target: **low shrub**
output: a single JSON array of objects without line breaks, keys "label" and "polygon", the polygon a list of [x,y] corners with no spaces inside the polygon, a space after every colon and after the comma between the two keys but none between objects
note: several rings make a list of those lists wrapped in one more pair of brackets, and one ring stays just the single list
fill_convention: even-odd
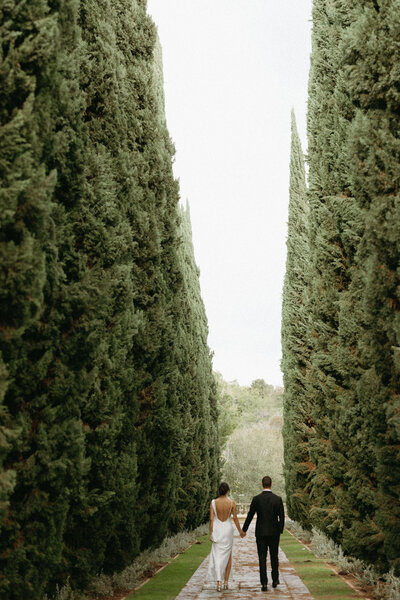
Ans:
[{"label": "low shrub", "polygon": [[319,558],[336,565],[341,575],[353,575],[362,585],[373,589],[373,597],[377,600],[400,600],[400,578],[394,575],[393,570],[383,575],[377,572],[372,565],[368,565],[363,561],[353,557],[345,556],[340,546],[336,544],[323,533],[316,529],[311,532],[305,530],[297,523],[293,521],[289,521],[286,528],[296,537],[304,543],[310,543],[313,553]]},{"label": "low shrub", "polygon": [[313,528],[311,536],[311,546],[312,550],[317,557],[325,559],[334,561],[336,563],[343,555],[341,548],[330,539],[324,534],[320,531]]},{"label": "low shrub", "polygon": [[148,571],[149,575],[157,568],[185,550],[201,536],[208,532],[208,524],[204,524],[196,529],[179,533],[174,536],[166,538],[163,542],[160,547],[152,550],[146,550],[137,557],[134,562],[119,573],[109,576],[101,573],[95,578],[94,578],[85,592],[73,590],[68,582],[63,588],[57,590],[56,594],[50,599],[46,594],[42,600],[89,600],[111,595],[118,590],[131,590],[139,586]]},{"label": "low shrub", "polygon": [[312,536],[311,531],[302,528],[302,527],[298,522],[290,520],[286,520],[286,527],[293,535],[304,543],[309,544],[311,540]]}]

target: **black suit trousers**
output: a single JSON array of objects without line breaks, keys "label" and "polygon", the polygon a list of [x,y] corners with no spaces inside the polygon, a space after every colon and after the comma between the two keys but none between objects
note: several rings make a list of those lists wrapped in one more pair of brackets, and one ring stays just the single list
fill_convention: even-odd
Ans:
[{"label": "black suit trousers", "polygon": [[270,554],[272,581],[277,582],[279,578],[279,561],[278,557],[280,534],[276,535],[270,536],[257,536],[256,538],[259,561],[260,579],[262,586],[266,586],[268,581],[266,565],[267,555],[269,549]]}]

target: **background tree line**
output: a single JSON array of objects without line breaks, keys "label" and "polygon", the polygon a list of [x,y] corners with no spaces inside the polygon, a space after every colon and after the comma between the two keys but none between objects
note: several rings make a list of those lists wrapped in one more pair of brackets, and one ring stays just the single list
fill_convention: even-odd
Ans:
[{"label": "background tree line", "polygon": [[146,0],[117,0],[108,4],[80,0],[7,2],[1,7],[0,190],[0,463],[0,595],[9,600],[41,597],[69,578],[73,586],[85,586],[94,574],[122,569],[143,549],[159,542],[167,533],[198,525],[207,517],[210,497],[215,493],[219,467],[216,392],[207,340],[207,325],[192,247],[189,212],[179,207],[179,189],[172,172],[173,147],[165,124],[161,55],[154,24],[146,13]]},{"label": "background tree line", "polygon": [[400,574],[400,275],[399,268],[400,246],[400,77],[399,72],[400,14],[398,1],[362,0],[314,0],[312,47],[308,111],[308,189],[306,188],[303,157],[295,125],[293,120],[287,267],[283,301],[282,335],[285,394],[284,403],[285,475],[289,514],[306,527],[316,526],[341,545],[346,553],[370,561],[382,569],[393,567]]},{"label": "background tree line", "polygon": [[215,373],[218,386],[219,429],[222,451],[222,476],[230,485],[232,497],[235,501],[249,502],[260,490],[262,476],[268,474],[272,477],[274,491],[285,498],[283,474],[282,404],[284,389],[266,384],[263,379],[254,380],[250,386],[241,386],[235,381],[225,382],[220,373]]}]

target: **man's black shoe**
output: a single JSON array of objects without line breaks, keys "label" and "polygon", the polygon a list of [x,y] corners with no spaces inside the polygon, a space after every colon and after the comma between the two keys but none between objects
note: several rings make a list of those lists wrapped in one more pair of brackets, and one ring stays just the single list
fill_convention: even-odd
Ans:
[{"label": "man's black shoe", "polygon": [[263,585],[261,589],[261,590],[266,592],[268,590],[267,585]]},{"label": "man's black shoe", "polygon": [[272,585],[273,589],[274,588],[278,587],[276,586],[279,585],[280,581],[279,583],[279,578],[278,580],[273,582]]}]

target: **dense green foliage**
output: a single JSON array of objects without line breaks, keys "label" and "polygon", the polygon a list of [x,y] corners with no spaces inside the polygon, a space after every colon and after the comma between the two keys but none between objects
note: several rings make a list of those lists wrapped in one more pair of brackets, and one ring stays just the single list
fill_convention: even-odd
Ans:
[{"label": "dense green foliage", "polygon": [[219,414],[220,438],[223,445],[222,464],[222,476],[230,485],[232,497],[237,501],[250,502],[252,497],[259,492],[263,475],[270,475],[273,481],[273,488],[276,493],[285,497],[283,474],[282,404],[282,389],[266,384],[262,378],[252,382],[251,386],[241,386],[236,382],[225,382],[220,374],[216,373],[219,396]]},{"label": "dense green foliage", "polygon": [[[369,538],[365,546],[369,556],[373,561],[377,551],[381,561],[386,559],[400,574],[400,421],[399,417],[400,401],[400,273],[399,268],[400,246],[399,224],[400,220],[400,78],[398,67],[400,40],[400,15],[398,1],[382,3],[365,2],[355,6],[353,19],[347,36],[348,44],[344,68],[349,81],[349,93],[355,112],[349,135],[349,182],[363,226],[354,261],[354,273],[348,293],[356,308],[354,322],[358,327],[359,370],[356,377],[356,406],[370,426],[361,428],[362,440],[355,457],[363,466],[362,476],[353,477],[352,486],[361,496],[360,479],[364,482],[364,488],[368,493],[368,504],[376,508],[372,518],[360,520],[347,543],[351,551],[357,538]],[[366,36],[371,36],[371,41],[365,45]]]},{"label": "dense green foliage", "polygon": [[185,210],[181,209],[181,233],[183,242],[179,249],[180,262],[183,276],[181,292],[176,298],[176,307],[177,339],[176,350],[177,380],[176,387],[180,403],[181,432],[180,453],[180,493],[177,506],[179,522],[179,526],[195,527],[209,515],[209,497],[214,495],[219,475],[219,442],[216,383],[211,367],[210,355],[207,345],[208,326],[199,283],[199,271],[195,262],[189,209],[188,205]]},{"label": "dense green foliage", "polygon": [[[399,572],[400,540],[399,483],[400,433],[399,411],[400,401],[399,354],[400,340],[399,264],[400,156],[400,82],[398,68],[400,36],[400,17],[398,1],[315,0],[313,12],[313,39],[309,91],[308,134],[309,138],[309,266],[305,273],[303,298],[306,306],[307,334],[303,347],[304,357],[311,348],[309,364],[304,372],[304,387],[307,398],[306,417],[310,416],[307,477],[302,479],[296,449],[287,453],[286,460],[293,482],[297,470],[297,482],[291,493],[308,496],[309,519],[295,503],[291,503],[292,516],[307,526],[311,523],[340,543],[346,552],[374,563],[382,569],[392,566]],[[304,408],[300,395],[286,416],[293,420],[287,431],[304,421]],[[295,349],[286,346],[285,379],[292,382]],[[286,315],[296,310],[286,298]]]},{"label": "dense green foliage", "polygon": [[290,169],[290,190],[287,251],[286,272],[283,291],[282,320],[282,362],[281,366],[284,376],[284,418],[283,433],[285,449],[285,480],[287,508],[291,514],[301,515],[303,522],[308,520],[309,513],[307,487],[309,472],[309,449],[308,442],[311,423],[310,408],[305,383],[305,377],[309,360],[309,348],[307,340],[307,272],[309,257],[308,230],[308,207],[304,160],[294,114],[292,112],[292,135]]},{"label": "dense green foliage", "polygon": [[0,113],[1,176],[0,281],[0,443],[2,467],[0,497],[0,595],[10,600],[39,597],[69,576],[74,585],[85,585],[96,572],[119,570],[143,548],[158,542],[168,533],[203,522],[218,479],[218,443],[215,390],[207,341],[207,325],[199,287],[187,216],[180,213],[178,187],[172,173],[173,148],[165,124],[160,48],[143,0],[103,4],[85,0],[5,3],[0,28],[2,55]]}]

